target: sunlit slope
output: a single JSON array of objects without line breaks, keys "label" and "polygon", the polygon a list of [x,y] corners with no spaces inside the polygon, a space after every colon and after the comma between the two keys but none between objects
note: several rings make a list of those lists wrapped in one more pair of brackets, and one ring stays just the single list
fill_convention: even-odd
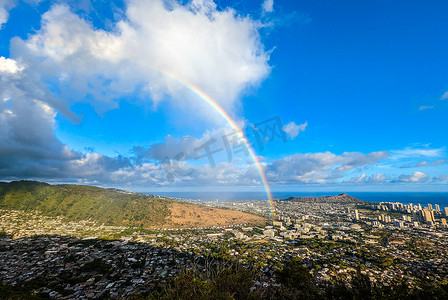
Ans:
[{"label": "sunlit slope", "polygon": [[[145,228],[158,227],[196,227],[216,225],[228,225],[240,223],[248,223],[261,222],[261,218],[246,213],[215,209],[202,209],[199,205],[194,220],[190,218],[173,218],[181,210],[191,211],[192,205],[174,202],[168,199],[160,198],[113,189],[105,189],[97,187],[77,185],[50,185],[45,183],[30,181],[20,181],[8,183],[0,183],[0,209],[8,209],[30,211],[36,210],[45,215],[54,216],[63,216],[70,220],[92,220],[101,224],[121,226],[140,226]],[[214,222],[213,220],[216,215],[222,216]]]}]

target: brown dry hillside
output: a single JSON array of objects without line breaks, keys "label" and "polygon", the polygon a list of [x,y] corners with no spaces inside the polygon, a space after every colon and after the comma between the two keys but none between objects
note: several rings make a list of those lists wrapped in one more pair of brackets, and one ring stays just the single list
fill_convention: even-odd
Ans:
[{"label": "brown dry hillside", "polygon": [[260,225],[264,224],[265,220],[264,218],[239,211],[220,209],[175,202],[168,205],[171,214],[166,218],[167,222],[163,227],[174,227],[178,228],[195,227],[224,226],[226,225],[247,224]]}]

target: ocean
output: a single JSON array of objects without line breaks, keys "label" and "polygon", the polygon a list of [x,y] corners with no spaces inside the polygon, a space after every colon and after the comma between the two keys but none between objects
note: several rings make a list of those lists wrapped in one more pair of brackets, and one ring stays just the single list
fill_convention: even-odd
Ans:
[{"label": "ocean", "polygon": [[[425,207],[428,204],[438,204],[441,206],[448,206],[448,192],[347,192],[348,195],[358,198],[358,199],[376,203],[383,202],[400,202],[404,204],[420,204]],[[235,201],[236,200],[266,200],[266,194],[261,192],[157,192],[153,194],[164,196],[188,199],[203,200]],[[291,196],[304,197],[309,197],[313,196],[317,197],[341,194],[341,192],[273,192],[273,199],[285,199]]]}]

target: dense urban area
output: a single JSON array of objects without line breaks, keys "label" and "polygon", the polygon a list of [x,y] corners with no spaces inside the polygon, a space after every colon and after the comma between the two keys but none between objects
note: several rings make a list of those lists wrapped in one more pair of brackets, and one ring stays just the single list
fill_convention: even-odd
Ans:
[{"label": "dense urban area", "polygon": [[[274,201],[275,215],[270,204],[265,201],[206,201],[174,199],[191,203],[248,212],[267,217],[265,226],[241,225],[201,228],[167,229],[144,229],[140,227],[108,226],[91,221],[68,221],[61,217],[49,217],[36,212],[26,212],[18,210],[0,210],[0,279],[4,286],[2,292],[14,294],[20,291],[38,297],[61,299],[145,298],[179,299],[200,294],[170,294],[170,286],[187,282],[190,289],[200,280],[204,282],[220,280],[229,283],[231,279],[246,283],[246,292],[232,292],[228,299],[241,299],[249,297],[279,299],[299,297],[318,298],[375,298],[375,287],[382,288],[381,293],[393,295],[386,287],[403,296],[425,291],[425,287],[438,295],[446,295],[448,274],[448,237],[447,223],[448,207],[383,202],[371,204],[343,194],[334,197],[312,198],[292,198]],[[298,287],[286,279],[295,276],[304,282]],[[236,276],[221,278],[227,269]],[[301,270],[299,275],[293,268],[294,264]],[[202,298],[215,298],[211,292]],[[218,284],[218,292],[227,290]],[[243,274],[247,281],[237,279]],[[204,285],[201,290],[213,289]]]}]

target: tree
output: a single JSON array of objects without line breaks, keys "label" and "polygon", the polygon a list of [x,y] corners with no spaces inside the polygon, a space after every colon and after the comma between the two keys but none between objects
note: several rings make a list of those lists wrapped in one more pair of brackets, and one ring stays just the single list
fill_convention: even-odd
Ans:
[{"label": "tree", "polygon": [[300,259],[293,259],[286,262],[282,270],[277,271],[276,275],[277,277],[277,282],[281,284],[281,287],[276,296],[280,299],[317,299],[321,298],[319,295],[317,288],[312,281],[312,277],[307,268],[302,265]]}]

